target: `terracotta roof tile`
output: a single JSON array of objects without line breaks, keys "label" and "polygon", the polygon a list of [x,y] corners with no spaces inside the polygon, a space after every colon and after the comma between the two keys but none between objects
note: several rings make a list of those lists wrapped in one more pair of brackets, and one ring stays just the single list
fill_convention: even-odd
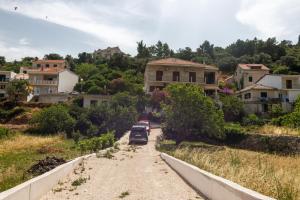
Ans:
[{"label": "terracotta roof tile", "polygon": [[254,84],[252,85],[251,85],[239,91],[238,92],[238,93],[241,92],[247,91],[251,89],[264,90],[277,90],[277,88],[263,85],[259,84]]},{"label": "terracotta roof tile", "polygon": [[36,60],[38,61],[33,61],[33,63],[65,63],[65,60]]},{"label": "terracotta roof tile", "polygon": [[170,66],[174,65],[179,66],[187,66],[198,67],[208,69],[212,69],[217,70],[218,68],[214,66],[207,65],[185,60],[174,58],[167,58],[163,59],[155,60],[148,62],[148,65],[161,65],[166,66],[170,65]]},{"label": "terracotta roof tile", "polygon": [[270,69],[264,65],[262,64],[239,64],[237,65],[243,69],[248,70],[267,70],[269,71]]}]

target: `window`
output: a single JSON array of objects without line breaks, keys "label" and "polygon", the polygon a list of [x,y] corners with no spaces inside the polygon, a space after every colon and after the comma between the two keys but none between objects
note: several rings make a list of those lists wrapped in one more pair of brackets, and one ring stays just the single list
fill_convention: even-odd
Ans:
[{"label": "window", "polygon": [[96,106],[98,102],[97,100],[91,100],[90,103],[91,106]]},{"label": "window", "polygon": [[196,82],[196,72],[189,72],[189,82]]},{"label": "window", "polygon": [[244,99],[250,99],[251,97],[251,93],[247,93],[244,95]]},{"label": "window", "polygon": [[41,64],[37,64],[37,67],[40,68],[41,66]]},{"label": "window", "polygon": [[49,68],[49,64],[46,64],[46,68]]},{"label": "window", "polygon": [[248,78],[249,82],[252,82],[253,80],[252,76],[249,76]]},{"label": "window", "polygon": [[0,75],[0,82],[5,82],[6,80],[6,76],[4,75]]},{"label": "window", "polygon": [[292,89],[292,80],[286,80],[286,88],[288,89]]},{"label": "window", "polygon": [[156,81],[162,81],[163,75],[163,71],[156,71]]},{"label": "window", "polygon": [[282,93],[279,93],[279,98],[282,99],[283,97]]},{"label": "window", "polygon": [[262,112],[268,112],[268,104],[262,104]]},{"label": "window", "polygon": [[5,89],[5,85],[0,85],[0,89]]},{"label": "window", "polygon": [[57,67],[57,64],[52,65],[55,67]]},{"label": "window", "polygon": [[5,94],[4,93],[0,93],[0,98],[6,97],[5,96]]},{"label": "window", "polygon": [[267,98],[267,92],[261,92],[260,96],[262,97],[260,98]]},{"label": "window", "polygon": [[178,81],[179,83],[180,79],[180,72],[176,71],[174,71],[173,74],[173,81]]},{"label": "window", "polygon": [[215,72],[205,72],[204,77],[206,85],[207,84],[215,84]]}]

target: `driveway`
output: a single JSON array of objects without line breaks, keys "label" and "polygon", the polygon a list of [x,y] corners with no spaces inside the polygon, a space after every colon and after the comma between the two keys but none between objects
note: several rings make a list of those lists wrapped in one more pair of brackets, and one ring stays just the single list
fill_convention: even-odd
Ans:
[{"label": "driveway", "polygon": [[[84,164],[63,180],[42,198],[44,200],[70,199],[99,200],[127,199],[130,200],[187,200],[202,199],[199,195],[176,174],[160,157],[160,152],[156,151],[155,146],[156,137],[161,134],[161,129],[152,129],[150,135],[148,144],[141,146],[128,146],[128,133],[119,141],[120,145],[120,150],[114,153],[112,158],[106,158],[110,156],[95,156],[91,157],[84,161]],[[73,184],[74,180],[78,180],[81,179]]]}]

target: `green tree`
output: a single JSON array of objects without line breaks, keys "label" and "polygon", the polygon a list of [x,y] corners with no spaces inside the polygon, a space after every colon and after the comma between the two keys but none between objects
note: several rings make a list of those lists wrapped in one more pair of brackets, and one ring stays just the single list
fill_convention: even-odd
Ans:
[{"label": "green tree", "polygon": [[86,80],[91,76],[96,73],[97,73],[97,69],[95,65],[94,64],[82,63],[78,65],[77,65],[75,69],[76,74],[77,74],[84,80]]},{"label": "green tree", "polygon": [[200,46],[197,50],[197,51],[199,55],[208,55],[212,58],[214,58],[214,45],[212,44],[210,44],[210,42],[206,40],[200,45]]},{"label": "green tree", "polygon": [[145,45],[142,39],[140,42],[137,42],[137,49],[138,55],[137,53],[137,58],[146,58],[150,57],[150,54],[148,49],[146,45],[146,43]]},{"label": "green tree", "polygon": [[163,113],[165,113],[165,121],[166,129],[171,131],[175,139],[177,144],[178,144],[189,136],[193,134],[194,135],[204,135],[216,138],[224,138],[223,130],[224,122],[223,112],[216,107],[215,104],[211,98],[205,96],[203,89],[198,86],[193,85],[173,84],[167,87],[166,90],[168,94],[166,102],[163,106]]},{"label": "green tree", "polygon": [[184,48],[186,49],[179,49],[177,53],[176,52],[176,57],[177,57],[184,60],[191,60],[194,56],[194,54],[191,48],[189,47]]},{"label": "green tree", "polygon": [[49,107],[42,110],[37,113],[34,114],[30,122],[40,133],[45,134],[52,134],[61,132],[65,132],[68,134],[72,133],[73,128],[75,123],[75,121],[70,115],[67,108],[65,106],[61,105],[56,105]]},{"label": "green tree", "polygon": [[44,57],[44,59],[49,60],[61,60],[64,58],[62,56],[56,53],[49,53],[51,54],[46,54]]},{"label": "green tree", "polygon": [[242,101],[238,98],[234,96],[226,95],[222,95],[221,94],[220,99],[222,103],[222,108],[224,115],[224,119],[227,121],[239,121],[243,116],[243,105]]},{"label": "green tree", "polygon": [[80,53],[78,55],[78,63],[93,63],[94,61],[92,54],[84,52]]},{"label": "green tree", "polygon": [[5,57],[4,56],[0,56],[0,67],[5,65],[6,61]]},{"label": "green tree", "polygon": [[30,90],[28,81],[24,80],[12,80],[14,81],[10,81],[6,89],[8,95],[10,100],[14,102],[15,103],[19,102],[17,101],[22,101],[26,99],[26,98],[29,94]]}]

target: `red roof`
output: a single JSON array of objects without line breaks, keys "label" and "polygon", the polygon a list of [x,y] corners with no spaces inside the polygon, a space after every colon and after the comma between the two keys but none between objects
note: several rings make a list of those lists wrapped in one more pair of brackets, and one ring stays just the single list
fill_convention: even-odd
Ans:
[{"label": "red roof", "polygon": [[156,65],[171,66],[175,65],[176,66],[186,66],[197,67],[209,69],[218,69],[217,67],[203,64],[198,63],[190,61],[188,61],[176,58],[167,58],[163,59],[155,60],[148,62],[148,65]]},{"label": "red roof", "polygon": [[65,63],[65,60],[36,60],[38,61],[33,61],[33,63]]},{"label": "red roof", "polygon": [[237,65],[243,69],[248,70],[265,70],[269,71],[270,69],[264,65],[262,64],[239,64]]}]

